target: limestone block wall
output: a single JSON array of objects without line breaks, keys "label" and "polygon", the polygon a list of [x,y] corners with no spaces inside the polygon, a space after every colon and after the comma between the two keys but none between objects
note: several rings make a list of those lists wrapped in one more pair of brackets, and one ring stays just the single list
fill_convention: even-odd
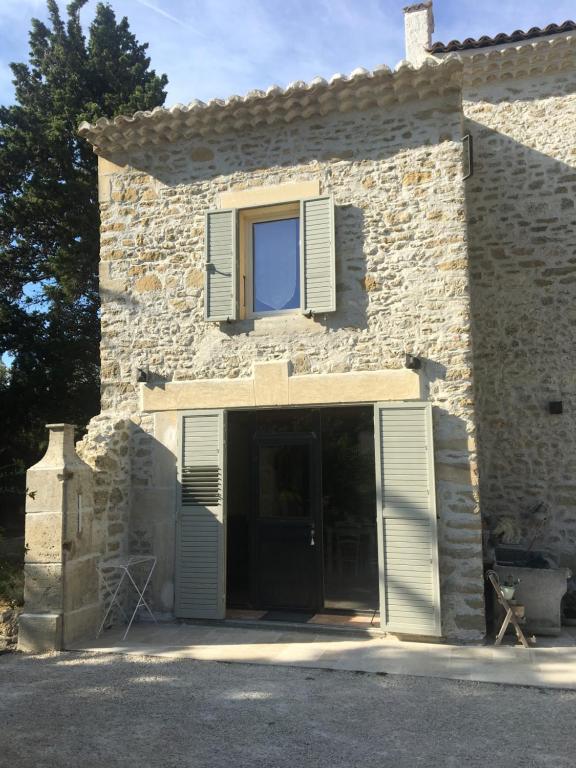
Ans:
[{"label": "limestone block wall", "polygon": [[36,651],[59,649],[81,637],[95,632],[101,612],[99,588],[96,566],[103,552],[104,536],[102,522],[95,513],[93,501],[93,477],[91,468],[79,458],[74,449],[74,429],[71,424],[49,425],[50,437],[47,452],[40,462],[28,470],[25,537],[26,543],[24,609],[20,617],[18,645],[21,650]]},{"label": "limestone block wall", "polygon": [[101,518],[95,514],[93,474],[91,468],[76,456],[76,466],[71,469],[71,476],[65,480],[66,486],[66,501],[63,518],[63,648],[69,647],[70,643],[87,635],[93,635],[101,617],[101,605],[97,566],[102,554],[105,537]]},{"label": "limestone block wall", "polygon": [[[549,75],[464,89],[465,124],[475,139],[475,175],[466,182],[469,217],[469,235],[482,507],[485,516],[519,515],[540,499],[552,505],[553,521],[538,543],[558,553],[561,564],[576,568],[576,176],[576,73],[574,69]],[[564,414],[549,415],[548,402],[563,400]]]},{"label": "limestone block wall", "polygon": [[[102,396],[103,417],[129,413],[133,424],[130,441],[131,505],[130,546],[163,552],[152,592],[156,609],[172,610],[172,562],[175,468],[171,437],[176,425],[139,412],[136,367],[148,368],[157,386],[170,381],[251,376],[254,362],[289,360],[297,374],[379,370],[402,367],[406,350],[424,358],[424,394],[434,403],[444,629],[449,636],[477,637],[484,627],[480,524],[476,489],[475,438],[465,202],[462,167],[460,94],[378,110],[332,115],[271,127],[171,144],[108,159],[101,188]],[[289,317],[211,324],[203,320],[204,213],[217,205],[218,194],[234,188],[247,188],[317,179],[321,192],[334,195],[336,207],[337,312],[314,319]]]}]

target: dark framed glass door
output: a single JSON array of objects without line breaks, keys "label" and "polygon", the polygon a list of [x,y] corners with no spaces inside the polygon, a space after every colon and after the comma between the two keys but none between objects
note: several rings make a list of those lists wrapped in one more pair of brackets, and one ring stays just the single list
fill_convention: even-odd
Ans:
[{"label": "dark framed glass door", "polygon": [[257,434],[254,439],[254,476],[256,504],[253,533],[254,566],[252,575],[254,602],[260,608],[316,611],[322,606],[322,536],[320,514],[320,457],[318,439],[311,433]]}]

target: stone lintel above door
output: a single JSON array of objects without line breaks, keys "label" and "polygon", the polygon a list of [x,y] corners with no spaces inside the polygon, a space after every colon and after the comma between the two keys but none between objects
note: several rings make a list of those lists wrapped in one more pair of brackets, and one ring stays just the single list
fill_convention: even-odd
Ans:
[{"label": "stone lintel above door", "polygon": [[253,376],[249,378],[225,379],[203,379],[169,382],[157,387],[146,384],[140,384],[140,404],[142,412],[151,412],[194,409],[270,407],[366,403],[385,401],[419,400],[422,396],[420,375],[412,370],[400,369],[323,374],[291,375],[289,360],[254,364]]}]

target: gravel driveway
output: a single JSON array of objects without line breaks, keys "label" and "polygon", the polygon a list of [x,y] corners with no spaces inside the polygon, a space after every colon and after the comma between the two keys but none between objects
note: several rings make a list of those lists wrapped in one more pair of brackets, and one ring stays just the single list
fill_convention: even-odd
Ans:
[{"label": "gravel driveway", "polygon": [[76,654],[68,653],[32,657],[15,654],[0,655],[0,765],[18,768],[162,767],[303,768],[310,766],[361,768],[467,767],[512,768],[538,766],[573,768],[576,763],[576,692],[570,692],[399,676],[386,676],[318,670],[176,660],[137,656]]}]

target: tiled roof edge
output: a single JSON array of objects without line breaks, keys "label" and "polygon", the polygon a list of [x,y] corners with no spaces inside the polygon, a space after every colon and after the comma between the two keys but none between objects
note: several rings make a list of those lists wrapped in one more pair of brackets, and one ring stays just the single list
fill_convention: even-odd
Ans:
[{"label": "tiled roof edge", "polygon": [[502,47],[491,47],[460,52],[452,52],[437,58],[430,56],[435,60],[445,60],[456,58],[464,64],[463,83],[466,87],[507,80],[520,80],[545,75],[557,74],[562,71],[573,70],[576,66],[576,33],[568,34],[535,39]]},{"label": "tiled roof edge", "polygon": [[158,107],[150,111],[140,111],[130,116],[118,116],[113,119],[101,118],[93,124],[84,121],[78,128],[79,135],[92,143],[97,154],[113,153],[132,148],[178,140],[194,136],[206,136],[267,124],[289,123],[296,119],[404,102],[409,100],[436,96],[461,87],[463,65],[455,55],[441,60],[430,59],[418,68],[406,61],[401,61],[394,70],[382,65],[371,71],[361,68],[356,69],[348,76],[338,73],[326,80],[318,76],[308,83],[301,81],[292,82],[284,90],[275,84],[265,91],[255,90],[243,96],[234,95],[226,99],[214,99],[206,103],[195,100],[187,105],[177,104],[170,108]]},{"label": "tiled roof edge", "polygon": [[544,28],[534,27],[525,32],[521,30],[517,30],[509,34],[501,33],[493,37],[487,36],[483,36],[478,39],[468,38],[463,41],[453,40],[446,44],[439,42],[432,45],[428,50],[432,54],[446,53],[491,47],[533,39],[574,31],[576,31],[576,22],[568,20],[560,25],[554,24],[550,24]]}]

